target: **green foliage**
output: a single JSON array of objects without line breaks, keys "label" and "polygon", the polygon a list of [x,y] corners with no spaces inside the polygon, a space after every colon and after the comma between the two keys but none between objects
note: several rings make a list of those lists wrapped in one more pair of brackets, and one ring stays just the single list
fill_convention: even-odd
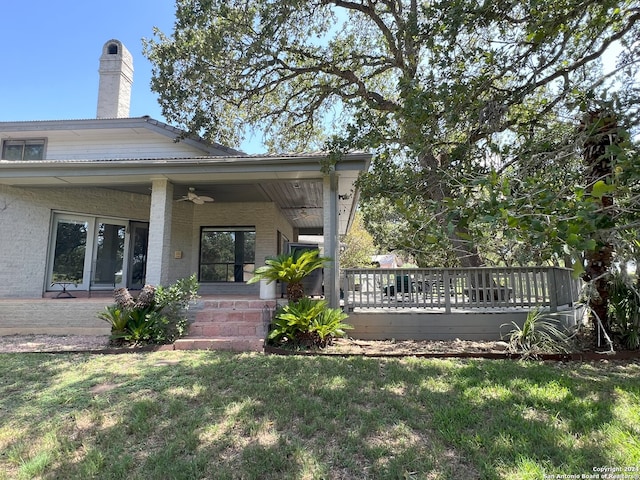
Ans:
[{"label": "green foliage", "polygon": [[638,280],[635,281],[624,273],[619,272],[614,274],[610,282],[609,295],[609,309],[611,324],[614,335],[616,334],[626,349],[636,349],[640,348],[640,284]]},{"label": "green foliage", "polygon": [[319,257],[319,250],[298,250],[288,254],[282,254],[266,260],[265,265],[258,268],[254,271],[254,276],[246,283],[255,283],[261,280],[265,280],[269,283],[274,281],[278,281],[287,283],[287,293],[290,301],[295,302],[304,296],[304,291],[301,281],[312,272],[324,266],[330,259],[327,257]]},{"label": "green foliage", "polygon": [[511,322],[512,328],[507,336],[510,352],[522,354],[523,358],[534,358],[541,353],[568,353],[572,347],[568,335],[560,325],[559,322],[548,317],[538,308],[530,310],[521,328],[516,322]]},{"label": "green foliage", "polygon": [[340,255],[340,264],[341,268],[371,267],[372,256],[377,252],[372,237],[364,227],[361,212],[356,212],[353,223],[346,235],[342,238],[341,243],[344,247]]},{"label": "green foliage", "polygon": [[[626,135],[639,127],[637,77],[638,2],[626,0],[534,2],[526,9],[519,1],[436,0],[428,2],[377,2],[325,0],[270,1],[213,0],[206,2],[177,2],[175,30],[170,36],[156,30],[154,39],[145,41],[145,53],[154,65],[152,88],[158,93],[165,117],[192,132],[226,144],[237,145],[250,126],[264,131],[266,144],[275,151],[299,151],[323,146],[332,153],[324,167],[333,168],[343,152],[358,149],[375,152],[371,172],[360,180],[363,203],[385,204],[368,212],[366,223],[378,244],[409,252],[421,265],[481,263],[489,259],[515,264],[557,262],[568,254],[574,256],[613,235],[626,248],[637,236],[639,155],[637,137]],[[592,130],[579,128],[585,112],[603,108],[618,116],[622,141],[605,152],[613,159],[613,178],[589,178],[590,170],[580,162]],[[622,68],[609,72],[600,65],[615,40],[620,44]],[[597,202],[611,193],[623,207],[604,211]]]},{"label": "green foliage", "polygon": [[167,287],[160,286],[156,288],[146,285],[141,292],[137,299],[133,299],[127,289],[120,289],[115,292],[116,305],[108,306],[97,316],[111,324],[111,339],[117,343],[127,343],[137,345],[150,343],[157,344],[164,344],[171,343],[185,334],[187,330],[187,323],[186,312],[191,302],[196,299],[199,286],[196,277],[192,276],[182,279]]},{"label": "green foliage", "polygon": [[111,336],[120,338],[126,331],[129,320],[129,312],[126,310],[116,305],[109,305],[111,306],[106,306],[104,311],[98,314],[99,318],[108,322],[111,324]]},{"label": "green foliage", "polygon": [[263,279],[267,280],[270,283],[274,281],[280,281],[290,283],[299,282],[305,277],[313,271],[324,266],[329,259],[328,258],[319,256],[319,250],[307,250],[305,251],[299,251],[289,254],[282,254],[266,260],[266,265],[260,267],[255,270],[254,275],[247,283],[255,283]]},{"label": "green foliage", "polygon": [[308,347],[316,346],[321,348],[327,345],[333,337],[340,337],[345,335],[344,330],[352,327],[342,321],[349,316],[339,309],[327,308],[326,300],[315,300],[304,297],[297,302],[291,302],[276,313],[268,338],[272,343]]},{"label": "green foliage", "polygon": [[322,311],[311,323],[309,330],[318,335],[320,342],[320,346],[323,347],[331,343],[332,338],[337,337],[344,337],[346,334],[345,330],[351,329],[354,327],[342,321],[348,318],[348,315],[338,308],[327,308]]}]

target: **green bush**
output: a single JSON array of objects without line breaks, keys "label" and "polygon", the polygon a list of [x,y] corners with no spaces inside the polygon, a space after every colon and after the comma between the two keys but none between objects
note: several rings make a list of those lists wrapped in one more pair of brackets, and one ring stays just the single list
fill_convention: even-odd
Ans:
[{"label": "green bush", "polygon": [[127,343],[136,345],[152,343],[157,344],[163,344],[172,343],[186,333],[187,327],[186,312],[191,302],[196,299],[199,286],[196,277],[192,276],[182,279],[167,287],[145,285],[136,300],[127,289],[119,289],[114,292],[116,304],[105,308],[98,316],[111,324],[111,338],[113,343]]},{"label": "green bush", "polygon": [[609,310],[610,322],[613,333],[620,341],[625,348],[632,349],[640,349],[640,280],[635,282],[627,275],[623,273],[618,273],[612,276],[609,286]]},{"label": "green bush", "polygon": [[283,307],[276,314],[267,339],[277,345],[289,345],[295,347],[324,347],[331,342],[331,338],[345,336],[344,330],[352,327],[342,321],[348,317],[339,309],[328,308],[326,300],[313,300],[307,297],[303,297],[297,302],[293,302]]},{"label": "green bush", "polygon": [[340,309],[327,308],[320,313],[312,322],[310,326],[310,331],[318,335],[320,342],[320,347],[324,347],[328,344],[331,344],[333,337],[344,337],[346,334],[345,330],[354,328],[350,325],[343,322],[349,316]]},{"label": "green bush", "polygon": [[292,302],[297,302],[305,296],[302,280],[311,273],[316,270],[323,267],[330,259],[326,257],[319,257],[319,250],[301,250],[291,253],[278,255],[265,261],[265,265],[258,268],[254,271],[254,275],[247,283],[255,283],[261,280],[265,280],[269,283],[276,281],[286,282],[287,286],[287,298]]}]

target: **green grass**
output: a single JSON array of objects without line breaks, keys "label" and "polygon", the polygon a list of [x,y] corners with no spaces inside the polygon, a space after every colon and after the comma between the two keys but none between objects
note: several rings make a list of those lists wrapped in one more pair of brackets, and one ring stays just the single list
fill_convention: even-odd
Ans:
[{"label": "green grass", "polygon": [[120,355],[48,354],[0,354],[0,479],[89,479],[492,479],[541,479],[546,475],[583,475],[601,467],[640,467],[640,363],[521,363],[508,361],[293,357],[203,352],[158,352]]}]

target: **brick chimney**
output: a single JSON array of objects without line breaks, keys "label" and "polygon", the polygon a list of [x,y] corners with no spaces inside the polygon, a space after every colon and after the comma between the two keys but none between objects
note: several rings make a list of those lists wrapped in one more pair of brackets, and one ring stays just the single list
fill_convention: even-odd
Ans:
[{"label": "brick chimney", "polygon": [[131,89],[133,81],[133,60],[131,54],[120,41],[113,39],[105,43],[100,59],[99,76],[99,88],[97,110],[97,118],[127,118],[130,114]]}]

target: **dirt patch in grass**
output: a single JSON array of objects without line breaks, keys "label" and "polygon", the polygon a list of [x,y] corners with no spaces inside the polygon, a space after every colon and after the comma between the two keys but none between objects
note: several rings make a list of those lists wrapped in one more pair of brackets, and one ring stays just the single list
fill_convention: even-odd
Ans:
[{"label": "dirt patch in grass", "polygon": [[11,335],[9,336],[0,336],[0,353],[41,352],[80,351],[105,350],[109,348],[109,336],[77,335]]},{"label": "dirt patch in grass", "polygon": [[442,353],[505,353],[509,347],[505,342],[487,341],[465,341],[457,339],[452,341],[429,341],[407,340],[387,340],[381,341],[348,339],[340,338],[334,340],[332,344],[325,349],[326,353],[343,354],[386,355],[392,354],[403,355],[412,355]]}]

